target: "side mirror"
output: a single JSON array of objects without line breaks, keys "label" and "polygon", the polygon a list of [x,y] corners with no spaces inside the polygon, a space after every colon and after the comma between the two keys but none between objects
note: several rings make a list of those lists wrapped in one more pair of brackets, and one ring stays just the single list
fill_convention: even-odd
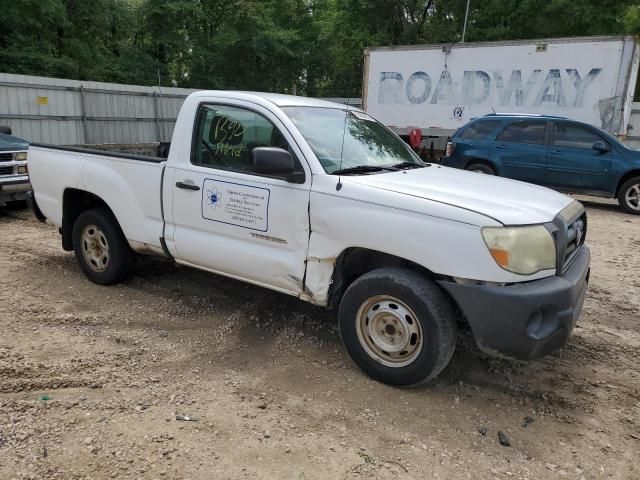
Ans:
[{"label": "side mirror", "polygon": [[8,126],[0,126],[0,133],[7,134],[7,135],[11,135],[12,133],[12,129]]},{"label": "side mirror", "polygon": [[592,148],[595,151],[599,153],[605,153],[609,151],[609,147],[605,142],[601,141],[597,141],[593,143]]},{"label": "side mirror", "polygon": [[256,147],[251,150],[251,157],[252,171],[256,173],[265,175],[287,177],[293,174],[295,169],[295,164],[292,155],[286,150],[275,147]]}]

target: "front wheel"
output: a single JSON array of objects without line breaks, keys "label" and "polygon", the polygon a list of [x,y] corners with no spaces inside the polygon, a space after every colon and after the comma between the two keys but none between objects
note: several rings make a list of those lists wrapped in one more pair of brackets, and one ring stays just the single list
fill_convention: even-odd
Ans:
[{"label": "front wheel", "polygon": [[341,336],[348,351],[355,363],[374,379],[395,386],[412,386],[427,382],[440,373],[448,364],[455,349],[456,334],[455,315],[451,303],[438,286],[418,272],[401,268],[382,268],[363,275],[347,289],[340,304],[339,317]]},{"label": "front wheel", "polygon": [[640,215],[640,177],[635,177],[624,183],[621,187],[618,194],[618,201],[621,208],[628,213]]},{"label": "front wheel", "polygon": [[75,256],[84,273],[92,282],[102,285],[114,284],[125,280],[132,272],[136,262],[136,256],[128,244],[113,214],[107,208],[98,208],[82,212],[75,221],[73,231],[73,241]]}]

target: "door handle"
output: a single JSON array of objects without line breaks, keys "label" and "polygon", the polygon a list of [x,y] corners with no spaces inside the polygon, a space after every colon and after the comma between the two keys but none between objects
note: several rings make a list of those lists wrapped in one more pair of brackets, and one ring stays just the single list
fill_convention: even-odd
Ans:
[{"label": "door handle", "polygon": [[199,191],[200,187],[196,185],[182,182],[177,182],[176,185],[177,188],[194,191]]},{"label": "door handle", "polygon": [[550,153],[553,155],[559,156],[563,156],[567,154],[566,153],[559,151],[551,151]]},{"label": "door handle", "polygon": [[507,147],[506,145],[498,144],[494,146],[498,149],[506,149]]}]

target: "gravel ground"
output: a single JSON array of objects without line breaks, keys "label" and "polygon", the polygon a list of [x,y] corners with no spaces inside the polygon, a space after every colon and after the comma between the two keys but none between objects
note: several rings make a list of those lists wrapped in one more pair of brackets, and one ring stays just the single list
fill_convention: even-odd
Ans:
[{"label": "gravel ground", "polygon": [[[612,202],[584,200],[590,215],[588,242],[592,248],[593,270],[584,312],[569,344],[555,354],[529,364],[490,359],[479,352],[466,332],[461,332],[453,362],[434,383],[415,390],[394,389],[369,380],[352,363],[341,345],[334,314],[276,293],[154,259],[141,260],[134,278],[124,285],[106,288],[92,284],[83,277],[72,255],[62,251],[56,228],[34,222],[26,211],[0,212],[0,478],[67,479],[137,478],[156,479],[269,478],[301,480],[331,478],[445,479],[640,478],[640,349],[640,219],[620,213]],[[193,417],[198,421],[177,421],[179,415]]]}]

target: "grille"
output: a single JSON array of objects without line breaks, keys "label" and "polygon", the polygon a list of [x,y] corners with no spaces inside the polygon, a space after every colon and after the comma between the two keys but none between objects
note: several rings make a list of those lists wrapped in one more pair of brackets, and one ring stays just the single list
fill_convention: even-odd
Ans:
[{"label": "grille", "polygon": [[569,268],[585,241],[587,230],[587,217],[583,206],[579,202],[574,201],[556,216],[553,222],[553,226],[548,226],[554,235],[557,251],[557,274],[560,275]]},{"label": "grille", "polygon": [[13,166],[9,167],[0,167],[0,175],[12,175],[13,173]]},{"label": "grille", "polygon": [[586,214],[584,214],[572,223],[568,225],[566,236],[566,242],[563,257],[561,263],[563,271],[567,269],[585,241],[587,227]]},{"label": "grille", "polygon": [[13,153],[0,153],[0,162],[8,161],[12,161],[13,159]]}]

